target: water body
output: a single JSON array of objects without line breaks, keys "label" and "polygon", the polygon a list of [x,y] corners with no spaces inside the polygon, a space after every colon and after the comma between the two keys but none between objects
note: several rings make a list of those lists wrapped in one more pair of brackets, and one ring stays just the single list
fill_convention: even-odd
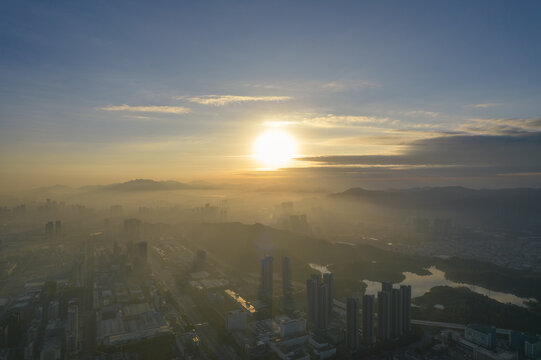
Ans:
[{"label": "water body", "polygon": [[[465,283],[460,283],[449,280],[445,278],[445,273],[434,266],[427,269],[431,274],[429,275],[420,275],[409,272],[404,272],[405,279],[397,285],[412,285],[412,297],[422,296],[433,287],[437,286],[466,287],[475,292],[489,297],[502,303],[508,303],[524,307],[528,307],[523,303],[526,301],[536,301],[532,298],[522,298],[510,293],[499,292],[490,290],[482,287]],[[381,283],[367,280],[360,280],[367,284],[366,294],[377,294],[381,289]],[[328,273],[332,272],[327,267],[331,265],[321,265],[313,263],[308,263],[311,268],[322,273]]]},{"label": "water body", "polygon": [[[475,292],[489,297],[503,303],[509,303],[525,307],[524,301],[533,300],[535,299],[522,298],[510,293],[497,292],[478,286],[465,283],[460,283],[449,280],[445,278],[445,273],[433,266],[427,269],[432,274],[428,275],[418,275],[414,273],[404,272],[405,279],[399,284],[410,285],[412,286],[412,297],[420,296],[429,291],[432,287],[439,286],[462,287],[466,287]],[[361,280],[367,284],[366,294],[377,294],[377,292],[381,290],[381,283],[367,280]]]}]

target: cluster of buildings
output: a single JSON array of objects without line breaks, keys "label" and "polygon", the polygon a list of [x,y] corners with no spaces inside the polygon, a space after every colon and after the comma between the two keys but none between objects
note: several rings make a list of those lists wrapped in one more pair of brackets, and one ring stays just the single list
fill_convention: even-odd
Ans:
[{"label": "cluster of buildings", "polygon": [[80,316],[81,312],[80,305],[81,300],[79,291],[69,287],[67,281],[49,281],[45,282],[34,282],[25,284],[25,295],[11,301],[7,299],[0,301],[0,348],[8,349],[8,358],[35,359],[56,359],[77,357],[81,353],[82,345]]},{"label": "cluster of buildings", "polygon": [[333,273],[324,273],[322,274],[314,274],[308,279],[306,284],[307,302],[307,317],[312,329],[317,330],[325,330],[329,328],[333,305]]},{"label": "cluster of buildings", "polygon": [[212,278],[208,272],[204,271],[197,272],[193,272],[189,274],[191,280],[188,282],[191,287],[198,290],[209,290],[217,288],[225,287],[229,284],[229,280],[224,278]]},{"label": "cluster of buildings", "polygon": [[310,228],[306,214],[295,213],[294,206],[293,202],[283,202],[275,207],[273,215],[274,225],[278,228],[287,230],[298,233],[311,233]]},{"label": "cluster of buildings", "polygon": [[291,274],[291,262],[288,257],[284,257],[281,264],[282,276],[281,281],[282,285],[281,300],[282,308],[273,307],[273,302],[277,302],[277,297],[273,289],[274,277],[273,267],[274,259],[270,256],[266,256],[261,261],[261,271],[257,298],[253,303],[245,299],[238,293],[230,289],[226,289],[225,293],[231,307],[224,315],[224,329],[230,336],[239,351],[250,357],[304,360],[315,359],[326,359],[334,357],[337,352],[336,342],[325,336],[325,330],[329,328],[329,321],[331,314],[333,301],[332,290],[332,274],[311,278],[314,282],[314,286],[307,316],[304,312],[295,309],[294,302],[294,291]]},{"label": "cluster of buildings", "polygon": [[460,354],[465,355],[475,360],[509,360],[528,359],[535,360],[541,358],[541,339],[540,335],[522,333],[511,330],[501,330],[494,327],[480,324],[471,323],[465,326],[463,334],[455,330],[446,329],[441,332],[442,347],[455,349]]},{"label": "cluster of buildings", "polygon": [[326,359],[333,358],[337,351],[336,346],[332,344],[308,330],[306,318],[298,317],[291,317],[284,314],[266,319],[258,320],[253,318],[250,312],[241,309],[228,312],[225,318],[226,330],[232,337],[238,346],[249,357],[263,358],[274,357],[285,360],[294,360]]},{"label": "cluster of buildings", "polygon": [[[271,317],[273,310],[273,298],[274,294],[273,287],[273,256],[266,256],[261,261],[261,270],[260,285],[258,291],[259,307],[258,305],[259,318],[266,318]],[[287,256],[282,259],[282,283],[283,309],[285,313],[292,313],[294,309],[293,296],[293,291],[291,275],[291,267],[290,260]]]},{"label": "cluster of buildings", "polygon": [[[204,357],[203,350],[215,354],[232,349],[242,357],[305,360],[340,358],[357,358],[373,353],[376,359],[381,348],[396,348],[396,340],[409,341],[404,335],[411,334],[411,286],[393,287],[392,283],[382,283],[380,291],[357,298],[350,297],[343,303],[335,299],[335,278],[331,272],[312,274],[306,281],[306,299],[300,298],[304,285],[292,281],[291,261],[287,256],[276,266],[273,256],[265,256],[260,263],[260,274],[254,274],[251,280],[241,281],[219,270],[219,266],[205,266],[207,255],[204,250],[191,251],[175,240],[167,243],[163,239],[153,241],[154,259],[161,259],[173,272],[173,282],[163,268],[152,275],[148,263],[148,244],[141,240],[141,220],[125,219],[120,237],[126,245],[120,246],[102,233],[93,233],[83,244],[74,262],[71,281],[52,281],[26,284],[24,296],[13,299],[0,299],[0,348],[20,349],[21,359],[59,359],[84,358],[101,354],[103,358],[139,358],[170,359],[176,357]],[[541,355],[541,340],[539,336],[511,331],[505,349],[501,347],[502,338],[495,328],[471,324],[463,327],[464,333],[445,330],[442,337],[442,347],[459,348],[470,360],[498,360],[539,359]],[[62,224],[58,222],[47,222],[46,233],[56,237],[61,234]],[[432,359],[425,357],[408,355],[407,360]],[[281,280],[275,275],[276,267],[281,273]],[[119,214],[123,209],[110,209]],[[285,210],[290,210],[290,205],[284,204]],[[40,225],[39,236],[44,237]],[[281,291],[276,285],[281,281]],[[234,353],[226,352],[224,358]]]},{"label": "cluster of buildings", "polygon": [[422,234],[428,234],[438,239],[447,239],[453,231],[453,224],[451,219],[447,218],[429,218],[416,216],[408,220],[408,223],[412,228],[415,232]]},{"label": "cluster of buildings", "polygon": [[[25,284],[22,296],[0,299],[0,359],[30,359],[51,360],[89,358],[101,353],[104,358],[114,358],[115,354],[121,354],[127,358],[151,358],[144,354],[151,342],[153,349],[160,349],[152,359],[171,359],[174,337],[171,326],[175,322],[167,318],[160,293],[149,277],[147,262],[147,242],[139,241],[138,232],[139,221],[133,220],[125,224],[126,246],[120,247],[101,233],[93,233],[81,243],[78,249],[75,245],[70,254],[71,261],[65,272],[57,276],[66,276],[66,280],[31,281]],[[49,222],[45,229],[54,233],[61,232],[61,222]]]},{"label": "cluster of buildings", "polygon": [[162,299],[158,290],[149,277],[147,242],[139,241],[140,221],[136,219],[129,219],[124,222],[124,235],[126,240],[126,247],[120,247],[114,242],[112,248],[100,241],[100,234],[95,236],[86,242],[95,244],[87,245],[83,262],[86,276],[83,280],[85,290],[92,284],[91,291],[88,295],[92,300],[92,305],[89,311],[95,318],[95,337],[93,341],[98,352],[109,354],[131,352],[140,356],[145,353],[148,344],[161,344],[167,348],[163,353],[156,353],[156,358],[166,358],[171,355],[170,350],[174,337],[171,328],[162,311]]},{"label": "cluster of buildings", "polygon": [[58,220],[54,221],[48,221],[45,225],[45,232],[47,239],[51,240],[60,238],[62,235],[62,224],[61,220]]},{"label": "cluster of buildings", "polygon": [[199,221],[204,222],[226,222],[228,217],[228,209],[223,206],[213,206],[208,203],[201,207],[196,207],[192,209],[192,213],[194,218]]},{"label": "cluster of buildings", "polygon": [[528,230],[503,229],[492,227],[471,227],[464,225],[459,225],[449,218],[427,217],[416,216],[408,218],[398,231],[402,232],[406,230],[422,238],[425,237],[431,241],[425,241],[422,246],[411,246],[407,243],[401,244],[393,242],[394,249],[403,252],[431,256],[444,254],[448,256],[453,256],[478,260],[518,270],[529,270],[537,272],[541,271],[541,266],[537,260],[541,255],[541,249],[539,245],[540,235]]},{"label": "cluster of buildings", "polygon": [[360,312],[362,320],[362,326],[359,325],[359,301],[355,298],[347,298],[347,327],[346,340],[348,351],[353,354],[358,351],[360,347],[359,327],[362,328],[362,343],[367,347],[371,347],[378,342],[383,343],[393,339],[399,338],[409,332],[411,321],[410,311],[411,305],[411,286],[407,285],[401,285],[400,288],[393,288],[391,283],[383,283],[382,284],[382,290],[377,293],[377,298],[373,295],[365,294],[362,299],[362,309]]},{"label": "cluster of buildings", "polygon": [[403,285],[399,288],[393,288],[391,283],[382,283],[382,290],[376,295],[365,295],[360,305],[358,298],[348,298],[345,305],[334,298],[334,276],[330,271],[311,275],[306,282],[306,305],[303,311],[295,310],[292,301],[291,268],[290,259],[286,257],[282,260],[282,296],[283,312],[279,316],[277,309],[273,309],[273,257],[267,256],[261,260],[261,275],[256,304],[252,304],[230,289],[225,292],[237,303],[238,307],[225,313],[225,330],[232,335],[239,347],[245,350],[247,354],[254,356],[269,353],[281,359],[323,359],[335,357],[337,353],[356,356],[362,348],[371,348],[376,344],[399,338],[409,332],[410,326],[411,287]]}]

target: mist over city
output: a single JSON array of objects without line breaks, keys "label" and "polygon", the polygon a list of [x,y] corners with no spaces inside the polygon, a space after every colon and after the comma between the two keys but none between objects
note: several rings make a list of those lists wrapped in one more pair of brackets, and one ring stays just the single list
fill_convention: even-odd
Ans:
[{"label": "mist over city", "polygon": [[363,359],[372,360],[541,360],[541,24],[540,1],[295,1],[6,1],[0,7],[0,360],[278,359],[285,360]]}]

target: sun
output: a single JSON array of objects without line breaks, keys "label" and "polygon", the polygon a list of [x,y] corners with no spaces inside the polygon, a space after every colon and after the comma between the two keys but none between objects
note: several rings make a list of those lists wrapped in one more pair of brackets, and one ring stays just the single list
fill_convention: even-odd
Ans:
[{"label": "sun", "polygon": [[296,156],[297,146],[296,140],[289,133],[279,130],[269,130],[258,137],[254,143],[254,157],[263,165],[267,168],[274,169],[282,167],[288,164],[289,161]]}]

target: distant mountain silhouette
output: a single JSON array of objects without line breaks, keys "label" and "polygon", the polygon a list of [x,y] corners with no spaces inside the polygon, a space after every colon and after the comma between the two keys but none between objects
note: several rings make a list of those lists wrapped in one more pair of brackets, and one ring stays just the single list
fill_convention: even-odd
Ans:
[{"label": "distant mountain silhouette", "polygon": [[446,213],[451,216],[459,218],[470,217],[475,217],[479,220],[487,221],[496,224],[501,221],[507,224],[540,226],[538,220],[541,215],[541,189],[527,188],[497,189],[484,189],[478,190],[461,187],[426,187],[420,188],[378,191],[373,191],[360,188],[351,188],[346,191],[329,195],[329,198],[350,201],[400,210],[420,212],[426,214],[431,212]]},{"label": "distant mountain silhouette", "polygon": [[106,190],[121,191],[155,191],[172,190],[185,189],[190,187],[187,184],[175,181],[156,181],[149,179],[137,179],[126,182],[114,184],[109,185],[105,187]]},{"label": "distant mountain silhouette", "polygon": [[499,189],[488,189],[476,190],[458,186],[454,187],[430,187],[377,191],[368,190],[361,188],[352,188],[340,193],[331,194],[329,197],[356,200],[373,201],[383,205],[399,205],[408,207],[412,206],[433,207],[442,207],[446,208],[458,206],[459,207],[465,206],[477,208],[495,205],[505,205],[514,208],[519,204],[522,206],[526,206],[531,209],[534,208],[541,210],[541,189],[525,188]]},{"label": "distant mountain silhouette", "polygon": [[121,183],[117,183],[108,185],[94,186],[88,186],[81,189],[92,191],[103,191],[126,192],[139,192],[162,191],[180,190],[189,189],[209,189],[213,188],[212,184],[202,181],[198,181],[190,183],[189,184],[171,180],[165,181],[157,181],[149,179],[137,179]]}]

